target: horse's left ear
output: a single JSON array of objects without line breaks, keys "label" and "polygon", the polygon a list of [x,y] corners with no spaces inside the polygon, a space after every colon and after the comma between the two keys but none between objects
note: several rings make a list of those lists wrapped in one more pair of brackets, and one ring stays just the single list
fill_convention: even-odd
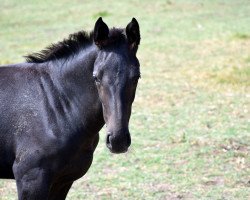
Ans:
[{"label": "horse's left ear", "polygon": [[127,25],[126,29],[126,33],[130,49],[136,51],[137,51],[138,47],[138,46],[140,43],[140,30],[139,25],[136,19],[134,17],[131,22]]},{"label": "horse's left ear", "polygon": [[100,47],[104,46],[107,42],[108,41],[109,29],[107,25],[103,22],[102,17],[98,17],[100,18],[96,21],[94,29],[93,37],[95,44],[99,47]]}]

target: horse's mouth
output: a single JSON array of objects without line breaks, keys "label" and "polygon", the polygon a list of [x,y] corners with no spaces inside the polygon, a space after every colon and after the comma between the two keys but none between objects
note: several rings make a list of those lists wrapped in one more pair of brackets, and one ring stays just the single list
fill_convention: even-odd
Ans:
[{"label": "horse's mouth", "polygon": [[128,148],[123,150],[115,150],[111,148],[108,147],[108,149],[109,149],[111,153],[117,154],[126,153],[128,150]]}]

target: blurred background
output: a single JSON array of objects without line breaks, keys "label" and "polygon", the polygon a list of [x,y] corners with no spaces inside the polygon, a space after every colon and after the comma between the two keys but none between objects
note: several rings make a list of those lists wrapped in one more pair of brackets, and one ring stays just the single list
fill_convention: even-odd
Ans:
[{"label": "blurred background", "polygon": [[[0,0],[0,65],[20,62],[24,62],[23,55],[42,49],[51,43],[59,41],[66,37],[70,34],[82,30],[91,31],[97,18],[101,15],[109,27],[125,27],[134,16],[141,26],[141,44],[138,51],[138,57],[140,61],[142,78],[139,83],[130,124],[130,129],[132,136],[132,145],[130,150],[127,154],[119,155],[112,155],[105,146],[105,131],[101,131],[101,139],[95,154],[92,166],[86,175],[75,183],[69,194],[67,199],[77,200],[84,199],[153,199],[222,199],[250,199],[250,0],[244,0],[136,0],[119,1],[107,0]],[[0,180],[0,200],[17,200],[15,182],[10,180]]]}]

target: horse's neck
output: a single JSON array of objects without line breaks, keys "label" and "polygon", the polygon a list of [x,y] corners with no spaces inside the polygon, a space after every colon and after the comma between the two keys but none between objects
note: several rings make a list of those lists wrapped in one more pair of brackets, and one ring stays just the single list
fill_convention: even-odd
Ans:
[{"label": "horse's neck", "polygon": [[[83,50],[77,55],[64,61],[63,60],[52,63],[50,68],[53,72],[55,79],[60,90],[68,100],[70,104],[69,113],[73,117],[75,122],[82,125],[82,126],[89,127],[89,124],[96,124],[96,127],[93,127],[94,131],[98,131],[103,126],[104,122],[102,112],[102,108],[96,87],[92,77],[94,64],[96,57],[97,52],[96,48],[90,46],[89,48]],[[57,64],[57,67],[52,66]]]}]

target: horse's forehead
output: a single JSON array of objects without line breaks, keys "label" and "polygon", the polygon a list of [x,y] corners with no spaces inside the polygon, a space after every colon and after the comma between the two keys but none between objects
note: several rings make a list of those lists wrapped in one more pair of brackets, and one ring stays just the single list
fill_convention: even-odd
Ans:
[{"label": "horse's forehead", "polygon": [[126,58],[127,57],[126,54],[120,51],[109,51],[105,52],[105,57],[107,61],[109,61],[112,60],[110,61],[120,62]]},{"label": "horse's forehead", "polygon": [[107,51],[103,50],[105,51],[100,52],[100,59],[101,61],[99,66],[101,66],[100,68],[101,72],[102,70],[107,73],[111,75],[112,74],[121,75],[119,76],[124,76],[125,74],[129,76],[133,76],[130,74],[139,73],[139,65],[138,61],[134,55],[134,57],[130,54],[125,51],[120,50],[116,51]]},{"label": "horse's forehead", "polygon": [[127,56],[126,55],[115,52],[108,52],[104,54],[102,58],[102,61],[105,66],[105,67],[112,68],[112,69],[117,68],[115,69],[122,68],[120,69],[127,67],[125,66],[129,64],[129,60]]}]

